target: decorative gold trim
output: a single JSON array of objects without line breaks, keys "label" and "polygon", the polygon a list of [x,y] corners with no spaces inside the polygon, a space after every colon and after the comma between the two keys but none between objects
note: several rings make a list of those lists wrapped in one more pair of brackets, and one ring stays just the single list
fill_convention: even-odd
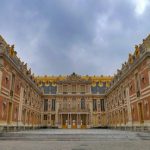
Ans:
[{"label": "decorative gold trim", "polygon": [[35,77],[35,78],[38,83],[42,83],[46,84],[47,82],[52,83],[53,87],[57,82],[60,82],[70,80],[72,81],[73,79],[76,80],[74,79],[78,80],[76,79],[81,80],[83,80],[88,82],[89,80],[92,84],[92,86],[96,86],[97,81],[99,84],[99,86],[103,86],[103,82],[105,82],[109,85],[113,78],[112,76],[80,76],[78,75],[74,77],[74,76],[72,77],[71,75],[67,75],[65,76],[39,76]]}]

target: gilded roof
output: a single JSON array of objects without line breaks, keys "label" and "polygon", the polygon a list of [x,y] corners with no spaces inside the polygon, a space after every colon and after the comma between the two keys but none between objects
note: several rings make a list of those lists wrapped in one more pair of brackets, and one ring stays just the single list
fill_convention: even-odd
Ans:
[{"label": "gilded roof", "polygon": [[46,83],[44,84],[48,83],[46,84],[53,83],[51,84],[59,83],[70,82],[68,81],[73,82],[79,82],[79,80],[82,84],[83,80],[86,84],[86,82],[88,83],[95,84],[99,82],[100,85],[101,83],[105,82],[109,84],[113,78],[112,76],[102,76],[104,75],[98,76],[91,76],[85,75],[87,76],[81,76],[74,73],[73,74],[64,76],[63,75],[55,76],[46,76],[48,75],[42,76],[37,76],[36,79],[37,83],[41,84],[42,83]]}]

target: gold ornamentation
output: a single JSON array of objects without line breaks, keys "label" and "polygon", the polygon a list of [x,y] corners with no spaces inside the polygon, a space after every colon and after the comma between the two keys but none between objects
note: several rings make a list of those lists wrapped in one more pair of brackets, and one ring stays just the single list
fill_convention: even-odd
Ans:
[{"label": "gold ornamentation", "polygon": [[109,87],[110,85],[110,83],[108,82],[106,82],[106,87]]},{"label": "gold ornamentation", "polygon": [[139,49],[138,45],[135,45],[135,52],[134,53],[136,57],[139,57],[140,53],[140,49]]},{"label": "gold ornamentation", "polygon": [[101,82],[100,81],[98,85],[101,87],[103,86],[103,83]]},{"label": "gold ornamentation", "polygon": [[71,82],[76,83],[74,82],[83,83],[87,83],[93,85],[91,86],[96,86],[96,82],[98,82],[100,86],[103,86],[103,82],[111,82],[113,78],[114,77],[108,76],[81,76],[74,73],[73,74],[66,76],[37,76],[36,78],[38,82],[43,81],[41,82],[45,82],[44,83],[48,81],[52,83],[54,85],[58,83],[73,83]]},{"label": "gold ornamentation", "polygon": [[49,82],[47,81],[46,80],[45,86],[49,86]]},{"label": "gold ornamentation", "polygon": [[52,86],[56,86],[56,82],[55,84],[53,81]]},{"label": "gold ornamentation", "polygon": [[133,62],[133,58],[132,54],[129,54],[129,58],[128,61],[131,65]]},{"label": "gold ornamentation", "polygon": [[96,86],[96,82],[93,82],[92,85],[94,88]]},{"label": "gold ornamentation", "polygon": [[10,56],[14,56],[15,55],[14,46],[15,45],[12,45],[9,50],[9,52]]}]

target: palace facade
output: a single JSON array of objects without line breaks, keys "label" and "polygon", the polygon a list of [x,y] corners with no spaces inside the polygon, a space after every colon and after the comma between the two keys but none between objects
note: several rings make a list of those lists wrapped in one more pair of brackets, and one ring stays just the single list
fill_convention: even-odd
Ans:
[{"label": "palace facade", "polygon": [[41,112],[41,113],[43,117],[43,122],[42,122],[44,126],[52,126],[62,128],[88,128],[102,126],[106,126],[106,122],[105,99],[105,92],[106,88],[110,85],[110,81],[112,80],[112,77],[94,76],[80,76],[74,73],[68,76],[57,76],[51,77],[46,76],[44,77],[36,77],[36,80],[40,88],[43,93],[42,98],[43,104],[43,108]]},{"label": "palace facade", "polygon": [[42,122],[41,121],[41,114],[42,104],[41,97],[42,93],[38,86],[37,85],[35,79],[33,75],[31,75],[31,69],[27,70],[27,64],[23,63],[17,56],[17,52],[15,51],[14,50],[14,46],[9,46],[0,35],[0,125],[1,129],[6,128],[12,128],[24,126],[26,125],[31,126],[40,126]]},{"label": "palace facade", "polygon": [[123,127],[136,129],[137,128],[149,129],[150,131],[150,35],[145,39],[144,39],[142,44],[138,45],[135,46],[135,50],[133,54],[129,54],[129,56],[128,61],[122,64],[122,68],[119,70],[117,70],[117,74],[114,77],[109,88],[106,92],[106,97],[107,121],[108,119],[107,125],[110,127]]},{"label": "palace facade", "polygon": [[21,61],[17,55],[17,53],[14,49],[14,45],[11,46],[7,44],[5,40],[0,35],[0,130],[10,129],[46,127],[65,128],[82,128],[105,127],[112,127],[137,128],[150,129],[150,36],[143,40],[143,43],[135,47],[134,54],[129,54],[129,60],[123,64],[121,69],[117,70],[117,74],[112,77],[110,76],[81,76],[74,73],[64,76],[35,76],[31,73],[31,69],[28,69],[27,64]]}]

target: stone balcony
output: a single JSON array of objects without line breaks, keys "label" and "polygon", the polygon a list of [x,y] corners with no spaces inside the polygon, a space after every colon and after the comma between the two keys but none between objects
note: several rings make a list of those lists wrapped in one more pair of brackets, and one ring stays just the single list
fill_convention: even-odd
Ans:
[{"label": "stone balcony", "polygon": [[57,111],[60,113],[71,113],[69,112],[74,113],[90,113],[90,109],[88,108],[83,109],[79,108],[61,108]]}]

